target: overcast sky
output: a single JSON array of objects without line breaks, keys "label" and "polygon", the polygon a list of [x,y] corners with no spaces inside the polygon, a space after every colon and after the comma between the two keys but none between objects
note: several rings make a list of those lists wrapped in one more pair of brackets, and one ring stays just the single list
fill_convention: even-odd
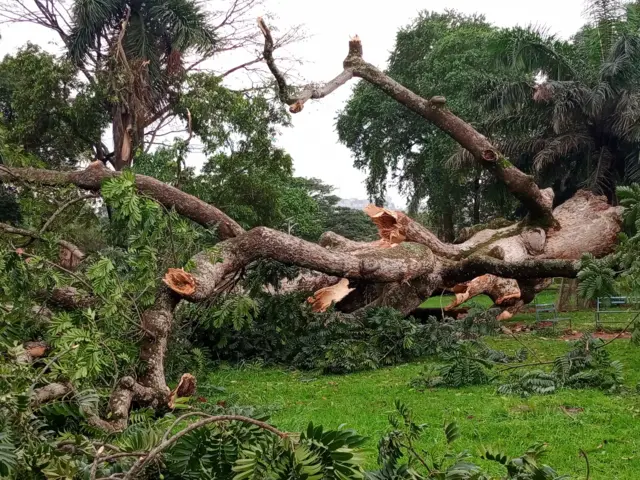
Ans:
[{"label": "overcast sky", "polygon": [[[357,33],[362,39],[365,59],[383,69],[393,45],[398,28],[406,25],[422,10],[442,11],[446,9],[454,9],[467,13],[483,13],[491,23],[501,26],[508,26],[533,24],[547,27],[550,32],[567,38],[584,23],[584,0],[539,0],[533,1],[511,0],[403,0],[383,1],[361,0],[265,0],[265,10],[275,14],[277,26],[281,31],[292,25],[303,24],[310,38],[289,48],[288,53],[306,61],[297,71],[307,80],[317,82],[331,78],[341,71],[349,37]],[[336,193],[343,198],[365,198],[364,173],[354,168],[349,150],[340,144],[334,128],[335,117],[350,95],[353,82],[325,99],[308,103],[302,112],[293,116],[293,127],[283,131],[278,141],[293,157],[296,174],[300,176],[317,177],[336,187]],[[53,38],[49,33],[35,26],[24,24],[20,26],[0,26],[0,54],[4,55],[30,40],[35,43],[45,44]],[[390,199],[399,206],[406,203],[390,188]],[[199,163],[199,156],[193,156],[192,162]],[[225,0],[214,0],[218,5]]]}]

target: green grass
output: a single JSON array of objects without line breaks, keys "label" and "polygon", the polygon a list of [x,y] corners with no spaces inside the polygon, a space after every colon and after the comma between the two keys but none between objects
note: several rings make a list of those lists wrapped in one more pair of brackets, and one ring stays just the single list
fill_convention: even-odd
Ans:
[{"label": "green grass", "polygon": [[[424,448],[433,448],[434,441],[441,446],[443,421],[456,420],[463,436],[456,444],[475,453],[479,444],[497,447],[511,455],[519,454],[536,441],[546,441],[551,449],[546,462],[562,473],[570,474],[577,479],[585,479],[584,461],[579,457],[579,450],[584,449],[588,454],[591,464],[591,479],[634,480],[640,478],[640,400],[636,394],[611,395],[595,390],[564,390],[549,396],[535,396],[527,399],[497,395],[493,386],[437,390],[421,392],[411,389],[409,383],[429,361],[425,361],[343,376],[323,376],[310,373],[271,368],[220,369],[211,375],[210,382],[226,389],[225,395],[236,394],[242,404],[269,406],[275,410],[271,421],[284,430],[297,431],[304,429],[309,421],[334,428],[344,423],[370,438],[367,447],[368,468],[375,468],[375,446],[378,439],[388,428],[387,417],[393,410],[394,399],[400,399],[414,410],[416,420],[427,423],[431,426]],[[613,358],[624,362],[626,385],[633,390],[640,379],[640,351],[626,340],[619,340],[608,346]],[[544,359],[551,359],[569,349],[567,343],[557,339],[548,340],[529,335],[521,338]],[[503,350],[515,350],[521,346],[510,338],[495,338],[490,342]],[[561,410],[562,406],[584,408],[581,413],[570,415]]]}]

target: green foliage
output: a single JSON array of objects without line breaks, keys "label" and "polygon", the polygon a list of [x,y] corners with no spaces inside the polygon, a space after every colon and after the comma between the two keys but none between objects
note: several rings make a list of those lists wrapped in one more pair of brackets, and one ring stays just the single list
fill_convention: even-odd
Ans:
[{"label": "green foliage", "polygon": [[88,160],[92,158],[91,147],[100,140],[102,131],[107,125],[107,116],[101,104],[103,97],[100,91],[77,81],[75,68],[70,64],[42,51],[39,47],[29,44],[11,56],[7,56],[0,64],[0,104],[3,114],[1,122],[4,132],[3,139],[10,147],[23,154],[32,155],[51,167],[73,165],[80,159]]},{"label": "green foliage", "polygon": [[522,373],[513,375],[508,381],[498,386],[497,392],[503,395],[508,394],[526,397],[533,394],[542,395],[555,393],[557,389],[557,379],[554,374],[540,370],[533,370]]},{"label": "green foliage", "polygon": [[[362,82],[355,87],[353,95],[338,118],[337,128],[340,139],[353,153],[356,167],[368,171],[367,188],[369,195],[379,202],[384,199],[388,174],[397,180],[400,190],[409,196],[409,214],[417,214],[425,200],[430,224],[449,240],[453,242],[454,226],[465,227],[497,216],[513,216],[514,202],[491,177],[476,168],[452,169],[446,162],[457,150],[457,146],[446,134],[366,82]],[[422,97],[445,96],[447,108],[474,125],[482,122],[486,116],[478,99],[478,86],[500,77],[505,69],[492,60],[489,46],[497,30],[480,15],[467,15],[449,10],[443,13],[424,12],[397,33],[395,46],[390,56],[387,74]]]},{"label": "green foliage", "polygon": [[[509,358],[503,353],[496,351],[476,342],[462,342],[456,344],[448,351],[443,352],[439,357],[442,362],[440,366],[427,368],[415,379],[411,383],[412,387],[422,390],[422,389],[443,386],[456,388],[466,386],[487,384],[491,380],[488,371],[494,364],[503,362]],[[489,360],[493,357],[497,360]]]},{"label": "green foliage", "polygon": [[446,363],[441,370],[441,374],[443,383],[449,386],[458,387],[469,385],[479,385],[487,383],[489,379],[488,375],[485,369],[490,368],[492,364],[472,354],[469,350],[468,344],[462,344],[450,353],[444,354],[442,358]]},{"label": "green foliage", "polygon": [[12,442],[8,432],[0,432],[0,476],[7,477],[13,472],[18,462],[16,454],[16,447]]},{"label": "green foliage", "polygon": [[[222,86],[221,79],[210,75],[196,74],[188,77],[177,110],[186,116],[187,109],[191,113],[193,131],[203,142],[207,159],[200,176],[183,170],[178,179],[181,188],[205,201],[218,206],[242,225],[248,228],[261,225],[276,228],[283,228],[284,217],[280,208],[284,189],[291,182],[292,170],[292,158],[273,142],[279,127],[288,125],[288,115],[282,107],[276,107],[261,96],[252,96],[232,91]],[[150,173],[155,169],[155,161],[149,163],[147,168]],[[172,165],[181,168],[173,158]],[[164,180],[174,182],[175,176]]]},{"label": "green foliage", "polygon": [[499,477],[490,475],[474,462],[471,454],[467,451],[454,452],[453,445],[461,435],[455,422],[445,423],[443,427],[444,439],[444,453],[439,453],[437,447],[430,451],[417,449],[416,445],[425,435],[428,430],[427,424],[417,424],[413,419],[413,412],[404,404],[396,399],[395,404],[397,414],[388,417],[392,428],[378,443],[378,462],[381,468],[377,471],[367,472],[367,478],[371,480],[403,479],[482,480],[496,479],[509,480],[539,480],[568,479],[569,477],[558,475],[554,470],[540,462],[546,448],[544,444],[537,444],[531,447],[520,457],[510,458],[504,453],[484,448],[482,449],[481,458],[486,461],[499,463],[503,472]]},{"label": "green foliage", "polygon": [[639,172],[638,153],[637,109],[632,99],[638,95],[638,56],[640,52],[638,32],[638,4],[630,2],[623,8],[620,1],[593,1],[586,3],[593,20],[580,29],[570,41],[564,41],[536,29],[513,29],[493,45],[498,59],[508,65],[515,80],[495,79],[488,90],[486,100],[493,136],[500,141],[502,149],[520,169],[533,171],[542,186],[553,186],[558,203],[566,200],[580,188],[586,187],[613,200],[616,186],[637,181]]},{"label": "green foliage", "polygon": [[511,394],[525,397],[534,394],[544,395],[554,393],[561,388],[596,388],[611,392],[618,392],[623,382],[622,365],[619,361],[610,361],[608,352],[603,348],[604,342],[589,335],[585,335],[575,343],[570,351],[554,359],[552,371],[535,370],[527,371],[510,375],[506,382],[499,385],[497,391],[501,394]]},{"label": "green foliage", "polygon": [[[462,351],[468,347],[463,341],[494,334],[500,329],[493,310],[473,309],[465,319],[439,321],[432,317],[421,322],[390,308],[376,308],[359,315],[346,315],[331,311],[316,315],[305,302],[303,294],[282,294],[275,296],[261,294],[252,300],[242,296],[233,296],[220,299],[214,304],[203,306],[188,306],[181,314],[185,325],[195,324],[206,329],[209,334],[203,337],[199,331],[192,334],[191,342],[211,348],[219,359],[240,362],[257,359],[263,362],[289,365],[306,370],[321,370],[327,373],[346,373],[402,363],[428,355],[440,355],[451,365],[467,361]],[[479,377],[471,383],[486,383],[480,380],[482,367],[487,361],[497,363],[511,361],[511,357],[474,341],[469,344],[475,359],[468,365],[451,368],[446,378],[457,378],[463,371]],[[264,286],[264,280],[258,280],[249,273],[252,285]],[[522,352],[513,358],[524,358]],[[293,277],[295,272],[283,272]],[[259,266],[265,273],[270,270]]]},{"label": "green foliage", "polygon": [[[346,373],[404,362],[421,356],[435,354],[451,347],[456,341],[456,335],[467,328],[460,322],[441,323],[432,318],[422,324],[390,308],[373,309],[357,317],[330,312],[315,315],[300,294],[290,295],[264,296],[259,301],[259,310],[254,309],[255,300],[249,302],[243,297],[230,297],[211,307],[190,307],[182,313],[190,324],[195,320],[209,331],[209,335],[195,334],[194,342],[202,343],[215,349],[218,358],[239,362],[257,358],[265,362],[282,363],[306,370],[320,370],[333,373]],[[230,329],[225,325],[234,325],[241,328]],[[238,310],[236,305],[244,305],[243,309]]]},{"label": "green foliage", "polygon": [[[215,424],[196,430],[184,436],[170,451],[167,457],[165,479],[199,479],[214,478],[238,480],[256,478],[346,479],[363,478],[362,457],[358,451],[365,439],[349,429],[327,430],[310,422],[306,431],[282,440],[253,425],[240,422],[233,422],[225,425]],[[268,416],[252,416],[259,420],[268,422]],[[226,413],[242,414],[248,413],[232,409]]]},{"label": "green foliage", "polygon": [[607,257],[599,259],[590,254],[584,254],[581,259],[580,270],[577,277],[579,281],[578,292],[581,297],[585,299],[594,300],[599,297],[605,297],[616,295],[615,282],[615,272],[611,267],[612,259]]},{"label": "green foliage", "polygon": [[257,317],[260,311],[259,303],[255,300],[248,296],[236,295],[238,296],[230,296],[224,300],[214,312],[212,317],[213,323],[207,327],[216,329],[225,328],[232,326],[236,330],[241,330],[251,325],[255,317]]},{"label": "green foliage", "polygon": [[345,207],[335,206],[326,216],[324,227],[325,231],[331,231],[349,239],[356,241],[373,241],[379,238],[378,232],[371,220],[363,211]]}]

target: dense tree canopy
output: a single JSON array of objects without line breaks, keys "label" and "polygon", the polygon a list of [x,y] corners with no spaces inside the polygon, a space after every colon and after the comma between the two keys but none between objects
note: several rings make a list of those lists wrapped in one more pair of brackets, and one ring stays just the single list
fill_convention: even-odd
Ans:
[{"label": "dense tree canopy", "polygon": [[498,57],[516,73],[519,79],[513,82],[494,82],[494,92],[486,98],[494,136],[504,139],[504,149],[520,167],[535,174],[543,186],[553,186],[558,203],[568,198],[580,188],[590,188],[614,201],[616,185],[626,184],[640,179],[638,159],[640,140],[638,133],[638,69],[640,12],[638,2],[626,4],[613,0],[589,2],[591,19],[570,41],[562,41],[534,30],[514,30],[495,46]]},{"label": "dense tree canopy", "polygon": [[78,161],[94,159],[92,149],[110,119],[102,103],[103,98],[98,92],[79,81],[76,70],[71,63],[44,52],[36,45],[28,45],[15,54],[5,57],[0,64],[0,106],[3,112],[2,121],[5,145],[9,144],[52,167],[75,165]]},{"label": "dense tree canopy", "polygon": [[[379,199],[384,197],[388,176],[396,178],[400,188],[409,198],[409,212],[416,213],[425,198],[433,225],[439,225],[444,238],[453,240],[455,228],[485,221],[497,214],[502,216],[510,214],[512,204],[502,188],[480,169],[472,168],[456,174],[447,165],[447,160],[457,151],[456,143],[435,126],[425,126],[422,119],[368,84],[363,82],[356,87],[352,97],[338,119],[337,127],[341,141],[351,149],[355,156],[355,165],[368,171],[367,187],[370,195]],[[451,11],[444,13],[423,13],[411,24],[400,31],[397,35],[395,48],[390,56],[387,74],[426,98],[441,96],[446,99],[446,104],[469,120],[473,124],[482,124],[484,117],[481,104],[478,100],[479,86],[486,84],[487,80],[502,75],[504,69],[492,61],[490,46],[497,31],[481,16],[469,16]]]}]

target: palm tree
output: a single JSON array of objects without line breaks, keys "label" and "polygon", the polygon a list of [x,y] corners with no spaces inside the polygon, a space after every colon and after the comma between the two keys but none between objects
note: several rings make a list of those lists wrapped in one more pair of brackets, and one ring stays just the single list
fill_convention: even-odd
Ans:
[{"label": "palm tree", "polygon": [[113,119],[114,167],[119,170],[129,165],[136,150],[142,143],[144,129],[170,108],[171,101],[175,98],[184,75],[183,57],[191,52],[205,54],[213,48],[215,42],[214,31],[199,3],[194,0],[75,0],[72,12],[72,28],[67,43],[70,57],[79,65],[89,63],[97,66],[97,76],[106,87]]},{"label": "palm tree", "polygon": [[518,165],[535,173],[541,183],[554,187],[558,203],[569,197],[579,188],[589,188],[614,200],[616,184],[640,181],[640,2],[623,5],[617,0],[597,0],[588,2],[586,11],[592,19],[568,43],[532,29],[516,29],[499,35],[495,45],[500,58],[520,74],[520,81],[502,82],[496,79],[489,87],[486,104],[490,114],[484,127],[502,146],[505,153]]}]

